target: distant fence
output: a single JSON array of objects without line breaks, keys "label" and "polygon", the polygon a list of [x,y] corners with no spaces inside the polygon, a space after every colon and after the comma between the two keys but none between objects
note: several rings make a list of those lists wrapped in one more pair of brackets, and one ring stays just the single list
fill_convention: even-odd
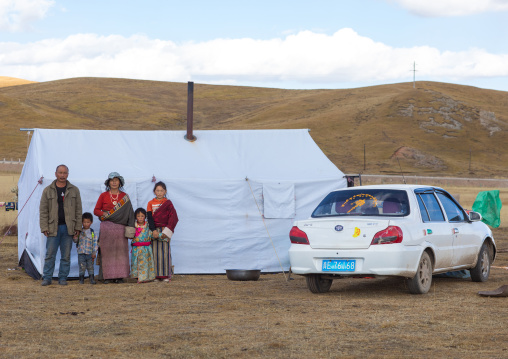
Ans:
[{"label": "distant fence", "polygon": [[[497,179],[475,178],[445,177],[417,176],[380,175],[372,175],[362,174],[361,177],[362,185],[375,184],[402,184],[404,181],[408,184],[415,184],[430,185],[444,187],[473,187],[496,188],[508,188],[508,179]],[[356,184],[359,185],[358,180],[356,180]]]},{"label": "distant fence", "polygon": [[0,164],[24,164],[24,161],[20,161],[22,160],[18,158],[18,160],[17,161],[11,158],[10,160],[6,160],[6,158],[3,158],[3,160],[0,160]]}]

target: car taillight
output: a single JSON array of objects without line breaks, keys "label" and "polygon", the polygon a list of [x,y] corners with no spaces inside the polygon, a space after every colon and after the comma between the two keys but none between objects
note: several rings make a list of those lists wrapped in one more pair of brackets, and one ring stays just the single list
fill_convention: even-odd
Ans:
[{"label": "car taillight", "polygon": [[390,226],[385,229],[376,233],[370,245],[384,244],[401,243],[403,238],[403,234],[401,228],[397,226]]},{"label": "car taillight", "polygon": [[294,225],[290,231],[290,239],[291,243],[298,244],[305,244],[309,245],[310,244],[307,236],[306,233],[301,230],[297,227],[295,226]]}]

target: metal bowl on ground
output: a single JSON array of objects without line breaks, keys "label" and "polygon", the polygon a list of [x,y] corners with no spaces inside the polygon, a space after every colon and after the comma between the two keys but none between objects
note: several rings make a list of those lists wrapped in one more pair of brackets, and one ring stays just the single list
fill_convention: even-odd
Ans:
[{"label": "metal bowl on ground", "polygon": [[255,281],[259,279],[261,270],[250,270],[230,269],[226,269],[227,278],[230,280],[239,281]]}]

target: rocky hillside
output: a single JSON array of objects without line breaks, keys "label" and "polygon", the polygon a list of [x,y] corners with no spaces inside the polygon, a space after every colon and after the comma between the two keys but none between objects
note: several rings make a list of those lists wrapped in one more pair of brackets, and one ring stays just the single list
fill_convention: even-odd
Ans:
[{"label": "rocky hillside", "polygon": [[[194,84],[194,129],[199,130],[222,129],[244,129],[309,128],[315,141],[334,163],[346,173],[385,173],[426,174],[454,176],[505,177],[508,161],[508,92],[504,92],[436,82],[417,82],[414,90],[412,82],[353,89],[329,90],[291,90]],[[0,158],[22,158],[26,155],[27,134],[18,130],[24,128],[118,129],[127,130],[186,130],[187,83],[179,83],[101,78],[75,78],[57,81],[19,85],[0,88]]]}]

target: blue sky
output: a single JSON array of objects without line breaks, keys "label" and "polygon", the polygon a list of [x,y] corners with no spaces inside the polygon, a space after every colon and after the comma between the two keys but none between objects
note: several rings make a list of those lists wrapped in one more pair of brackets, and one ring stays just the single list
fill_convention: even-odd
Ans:
[{"label": "blue sky", "polygon": [[253,1],[157,0],[0,0],[0,76],[16,77],[34,81],[48,81],[83,76],[124,78],[248,86],[309,89],[318,88],[347,88],[413,81],[412,62],[416,62],[416,80],[447,82],[508,91],[508,0],[259,0]]}]

